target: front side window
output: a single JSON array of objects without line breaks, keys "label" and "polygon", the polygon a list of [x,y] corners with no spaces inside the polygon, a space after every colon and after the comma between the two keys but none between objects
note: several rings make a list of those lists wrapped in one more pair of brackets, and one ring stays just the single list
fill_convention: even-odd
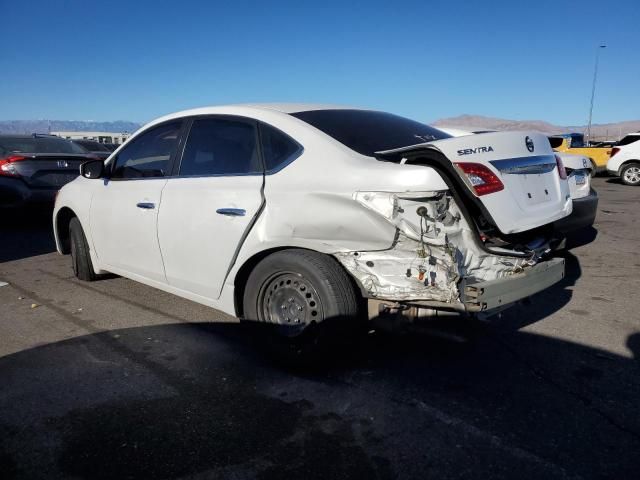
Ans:
[{"label": "front side window", "polygon": [[276,171],[292,161],[302,151],[302,147],[287,135],[273,127],[269,125],[261,123],[259,128],[265,164],[265,168],[267,172]]},{"label": "front side window", "polygon": [[169,175],[170,161],[178,143],[182,122],[177,121],[158,126],[142,134],[119,152],[112,171],[111,178],[119,179],[163,177]]},{"label": "front side window", "polygon": [[583,148],[585,147],[584,140],[584,136],[582,135],[571,135],[570,140],[570,148]]},{"label": "front side window", "polygon": [[179,171],[179,176],[232,175],[261,174],[263,170],[257,146],[256,123],[230,118],[202,118],[194,120],[187,139]]},{"label": "front side window", "polygon": [[290,114],[293,116],[317,128],[346,146],[360,154],[373,157],[375,152],[398,148],[450,137],[450,135],[422,123],[388,113],[377,111],[342,109],[326,110],[304,111]]}]

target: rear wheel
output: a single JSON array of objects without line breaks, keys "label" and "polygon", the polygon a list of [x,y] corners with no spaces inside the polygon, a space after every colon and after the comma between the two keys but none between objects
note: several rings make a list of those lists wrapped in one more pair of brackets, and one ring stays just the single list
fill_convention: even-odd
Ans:
[{"label": "rear wheel", "polygon": [[640,163],[631,163],[624,166],[621,171],[621,178],[623,183],[627,185],[635,186],[640,185]]},{"label": "rear wheel", "polygon": [[70,249],[73,270],[76,277],[81,280],[88,281],[95,281],[98,277],[93,268],[92,262],[90,257],[88,244],[81,225],[77,217],[70,219],[69,227]]},{"label": "rear wheel", "polygon": [[350,278],[334,258],[313,251],[292,249],[277,252],[263,259],[252,271],[247,281],[243,301],[243,315],[245,319],[277,325],[280,332],[291,337],[298,336],[307,331],[331,324],[338,327],[352,327],[356,325],[360,315],[360,299]]}]

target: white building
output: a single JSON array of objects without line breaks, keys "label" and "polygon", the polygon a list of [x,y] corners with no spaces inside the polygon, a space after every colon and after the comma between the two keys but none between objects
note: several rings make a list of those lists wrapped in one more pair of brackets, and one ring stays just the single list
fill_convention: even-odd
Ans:
[{"label": "white building", "polygon": [[55,132],[51,132],[52,135],[56,135],[68,139],[72,139],[83,140],[81,139],[98,141],[100,143],[106,143],[121,144],[132,134],[125,132],[120,133],[110,132],[102,132],[80,131],[59,131]]}]

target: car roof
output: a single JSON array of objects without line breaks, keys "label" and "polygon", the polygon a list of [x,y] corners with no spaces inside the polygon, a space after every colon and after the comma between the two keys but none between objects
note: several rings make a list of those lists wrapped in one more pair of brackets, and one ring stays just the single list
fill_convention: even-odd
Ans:
[{"label": "car roof", "polygon": [[246,103],[244,104],[234,104],[200,107],[171,113],[155,119],[149,122],[135,132],[132,136],[136,136],[143,131],[156,125],[163,122],[190,116],[224,114],[231,115],[264,116],[265,113],[273,115],[282,115],[287,116],[294,113],[315,110],[368,110],[362,108],[346,106],[326,104],[306,103]]},{"label": "car roof", "polygon": [[231,106],[247,107],[251,107],[266,110],[271,110],[289,114],[307,111],[326,110],[364,110],[361,108],[341,105],[331,104],[309,103],[248,103],[246,104],[237,104]]}]

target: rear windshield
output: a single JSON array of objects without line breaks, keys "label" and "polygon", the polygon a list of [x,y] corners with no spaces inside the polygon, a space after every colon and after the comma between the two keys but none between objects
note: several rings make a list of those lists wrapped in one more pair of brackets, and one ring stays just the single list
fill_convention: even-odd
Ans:
[{"label": "rear windshield", "polygon": [[639,140],[640,140],[640,135],[627,135],[617,142],[617,145],[620,146],[627,145],[635,142]]},{"label": "rear windshield", "polygon": [[0,137],[0,156],[3,156],[16,153],[47,153],[70,154],[85,154],[86,150],[70,141],[56,137]]},{"label": "rear windshield", "polygon": [[110,150],[102,144],[98,142],[94,141],[86,140],[73,140],[74,143],[78,144],[86,149],[86,150],[95,152],[102,151],[110,152]]},{"label": "rear windshield", "polygon": [[406,118],[383,112],[360,110],[336,109],[338,110],[322,110],[298,112],[291,115],[317,128],[358,153],[368,156],[374,156],[375,152],[398,148],[450,137],[448,134],[424,124]]}]

